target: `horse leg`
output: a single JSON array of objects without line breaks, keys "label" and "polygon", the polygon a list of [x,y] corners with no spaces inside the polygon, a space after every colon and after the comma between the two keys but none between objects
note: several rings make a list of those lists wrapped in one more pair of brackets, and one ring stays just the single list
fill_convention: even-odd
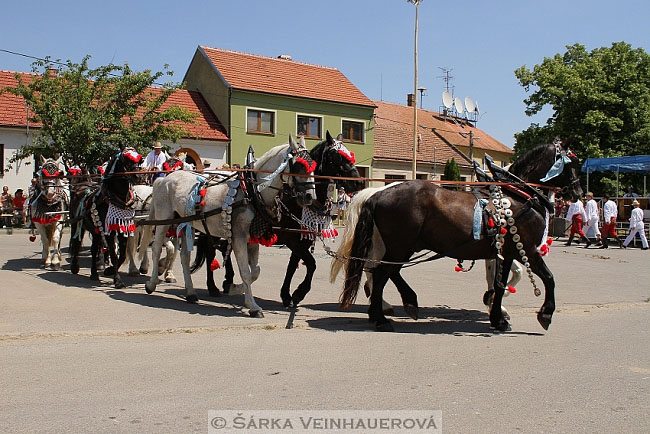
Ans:
[{"label": "horse leg", "polygon": [[138,227],[135,232],[134,236],[128,237],[126,250],[127,258],[129,263],[128,276],[139,276],[140,274],[135,262],[136,253],[138,242],[141,236],[142,228]]},{"label": "horse leg", "polygon": [[164,278],[165,282],[170,283],[176,283],[177,279],[175,277],[173,273],[172,267],[177,255],[179,249],[177,245],[178,241],[175,244],[172,240],[168,240],[165,244],[166,252],[166,257],[164,263]]},{"label": "horse leg", "polygon": [[292,300],[290,292],[290,287],[291,281],[295,273],[300,260],[299,255],[293,251],[292,251],[287,267],[284,280],[281,289],[280,294],[284,307],[290,307]]},{"label": "horse leg", "polygon": [[247,246],[248,250],[248,261],[251,272],[251,284],[256,281],[259,277],[261,270],[259,263],[259,244],[252,245],[248,244]]},{"label": "horse leg", "polygon": [[[107,242],[108,246],[108,252],[112,266],[106,268],[104,272],[105,276],[113,275],[114,288],[119,289],[126,287],[119,274],[119,268],[121,264],[120,259],[124,259],[123,255],[119,259],[115,250],[115,232],[106,237]],[[121,245],[123,241],[121,236],[117,235],[120,246],[119,248],[121,253],[122,249],[122,245]]]},{"label": "horse leg", "polygon": [[377,331],[394,331],[393,327],[389,320],[384,315],[382,307],[383,295],[383,289],[389,278],[389,267],[385,264],[381,264],[373,269],[372,290],[370,298],[370,306],[368,312],[370,321],[375,323],[375,327]]},{"label": "horse leg", "polygon": [[[228,294],[233,283],[234,279],[234,269],[232,263],[232,255],[229,255],[224,265],[225,271],[224,280],[222,283],[222,288],[225,294]],[[226,250],[222,251],[223,257],[225,257],[225,251]]]},{"label": "horse leg", "polygon": [[210,297],[215,297],[220,296],[220,292],[214,281],[214,272],[212,269],[212,264],[215,258],[216,254],[216,247],[209,245],[211,244],[207,242],[197,248],[203,248],[203,253],[205,257],[206,279],[206,283],[209,293]]},{"label": "horse leg", "polygon": [[[512,259],[503,259],[501,265],[501,274],[495,273],[495,290],[494,298],[492,302],[492,308],[489,315],[491,326],[500,331],[505,331],[509,329],[509,322],[504,318],[501,307],[502,307],[502,301],[505,290],[505,285],[507,281],[510,269],[512,263]],[[497,272],[498,270],[498,261],[497,263]]]},{"label": "horse leg", "polygon": [[[486,279],[488,286],[488,290],[484,293],[483,300],[484,305],[487,306],[488,314],[491,312],[492,304],[494,297],[494,284],[496,277],[496,271],[497,259],[485,259]],[[519,270],[517,275],[517,271],[513,271],[513,276],[507,285],[514,284],[520,280],[520,269],[517,264],[513,261],[511,266],[511,270]],[[501,306],[502,314],[505,320],[510,320],[509,314],[505,307]],[[504,292],[504,296],[508,293]]]},{"label": "horse leg", "polygon": [[418,320],[419,308],[417,299],[417,295],[400,274],[401,266],[395,272],[390,275],[390,280],[395,284],[402,299],[404,309],[408,316],[414,320]]},{"label": "horse leg", "polygon": [[242,283],[233,286],[229,294],[245,294],[245,305],[249,310],[249,315],[253,317],[263,317],[262,309],[256,303],[253,297],[251,288],[252,278],[252,274],[248,257],[254,248],[259,249],[259,245],[247,245],[248,236],[247,231],[243,231],[243,233],[233,233],[233,251],[236,257]]},{"label": "horse leg", "polygon": [[531,267],[531,271],[541,278],[545,287],[545,300],[537,316],[538,322],[546,331],[550,325],[555,308],[555,302],[554,289],[555,287],[554,278],[551,272],[546,265],[541,256],[538,254],[530,257],[529,262]]},{"label": "horse leg", "polygon": [[309,246],[305,246],[304,250],[302,252],[302,258],[305,264],[306,270],[306,274],[304,280],[299,284],[297,289],[294,292],[292,296],[293,305],[296,306],[302,301],[310,290],[312,281],[316,268],[316,262],[313,256],[309,250]]},{"label": "horse leg", "polygon": [[[188,241],[184,230],[181,235],[180,250],[180,257],[184,278],[186,298],[186,302],[193,304],[198,301],[198,297],[194,289],[190,271],[190,257],[191,251],[187,249]],[[192,230],[190,236],[194,237],[194,231]],[[154,264],[158,263],[154,260]]]},{"label": "horse leg", "polygon": [[145,227],[139,227],[138,230],[141,231],[141,234],[137,241],[138,252],[141,257],[140,265],[138,269],[140,274],[147,275],[149,272],[150,261],[148,249],[149,245],[142,245],[142,240],[144,237],[144,231],[147,230],[151,231],[152,229]]},{"label": "horse leg", "polygon": [[98,281],[100,280],[98,272],[97,264],[100,255],[101,235],[97,234],[92,234],[91,253],[91,268],[90,279],[93,280]]},{"label": "horse leg", "polygon": [[[158,264],[160,259],[161,251],[165,236],[166,232],[170,225],[162,225],[156,227],[152,249],[152,260],[153,264]],[[154,292],[159,281],[157,270],[157,266],[152,270],[150,279],[145,283],[145,289],[148,294],[150,294]],[[140,248],[146,249],[148,246],[140,246]]]},{"label": "horse leg", "polygon": [[58,271],[61,265],[61,254],[60,249],[61,237],[63,229],[63,225],[59,221],[55,221],[53,227],[51,240],[50,242],[52,254],[51,266],[53,270]]},{"label": "horse leg", "polygon": [[49,250],[49,246],[50,242],[45,224],[37,223],[34,225],[36,225],[40,238],[42,246],[42,253],[41,268],[48,268],[50,265]]},{"label": "horse leg", "polygon": [[71,265],[71,272],[78,275],[79,269],[78,257],[81,246],[81,240],[83,240],[84,232],[82,227],[79,238],[78,240],[75,236],[77,229],[76,224],[81,224],[80,222],[75,224],[71,225],[71,235],[69,243],[69,253]]}]

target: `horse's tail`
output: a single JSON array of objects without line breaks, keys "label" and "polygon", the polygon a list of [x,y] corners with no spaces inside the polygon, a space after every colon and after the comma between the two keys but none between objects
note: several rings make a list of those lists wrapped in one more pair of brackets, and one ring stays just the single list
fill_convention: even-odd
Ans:
[{"label": "horse's tail", "polygon": [[200,232],[195,242],[196,248],[196,254],[195,259],[190,268],[190,272],[194,273],[201,268],[205,261],[206,257],[205,250],[208,246],[207,241],[208,243],[208,235],[201,233]]},{"label": "horse's tail", "polygon": [[350,255],[354,238],[355,229],[363,206],[370,197],[384,188],[367,188],[357,193],[352,199],[350,204],[346,212],[346,229],[339,241],[340,243],[337,252],[337,257],[333,258],[330,267],[330,283],[334,283],[341,269],[345,265],[347,269],[348,261],[347,259]]},{"label": "horse's tail", "polygon": [[366,203],[362,208],[354,231],[353,240],[345,276],[344,288],[339,300],[340,304],[343,309],[349,309],[354,302],[357,295],[365,261],[357,258],[365,258],[371,248],[374,229],[374,217],[373,219],[374,207],[370,204]]}]

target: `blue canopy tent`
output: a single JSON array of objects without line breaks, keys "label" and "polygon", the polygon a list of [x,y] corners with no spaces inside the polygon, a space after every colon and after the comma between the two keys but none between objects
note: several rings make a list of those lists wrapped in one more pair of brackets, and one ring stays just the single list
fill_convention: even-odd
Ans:
[{"label": "blue canopy tent", "polygon": [[[589,174],[598,171],[616,171],[617,177],[617,191],[619,191],[619,172],[630,173],[630,172],[647,174],[650,170],[650,155],[639,155],[637,156],[629,156],[606,158],[590,158],[586,160],[582,166],[581,171],[587,173],[587,190],[589,190]],[[644,175],[644,190],[643,195],[646,196],[646,179]]]}]

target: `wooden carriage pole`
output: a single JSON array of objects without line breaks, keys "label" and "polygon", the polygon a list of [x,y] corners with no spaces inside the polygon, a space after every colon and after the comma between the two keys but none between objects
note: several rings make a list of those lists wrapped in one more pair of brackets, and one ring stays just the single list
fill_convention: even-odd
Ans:
[{"label": "wooden carriage pole", "polygon": [[414,78],[413,107],[414,118],[413,125],[413,150],[412,173],[412,179],[416,180],[417,162],[417,149],[418,137],[417,118],[418,116],[417,111],[418,107],[417,102],[418,76],[418,7],[422,0],[406,0],[415,5],[415,23],[414,46]]}]

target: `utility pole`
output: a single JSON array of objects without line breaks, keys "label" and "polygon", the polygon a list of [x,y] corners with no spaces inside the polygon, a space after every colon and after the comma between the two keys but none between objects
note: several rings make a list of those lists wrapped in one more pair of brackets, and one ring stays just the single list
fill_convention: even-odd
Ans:
[{"label": "utility pole", "polygon": [[413,150],[412,173],[412,179],[416,179],[417,165],[417,147],[418,143],[417,112],[418,107],[417,102],[418,78],[418,7],[422,0],[406,0],[415,5],[415,23],[414,46],[414,81],[413,104],[414,115],[413,128]]}]

